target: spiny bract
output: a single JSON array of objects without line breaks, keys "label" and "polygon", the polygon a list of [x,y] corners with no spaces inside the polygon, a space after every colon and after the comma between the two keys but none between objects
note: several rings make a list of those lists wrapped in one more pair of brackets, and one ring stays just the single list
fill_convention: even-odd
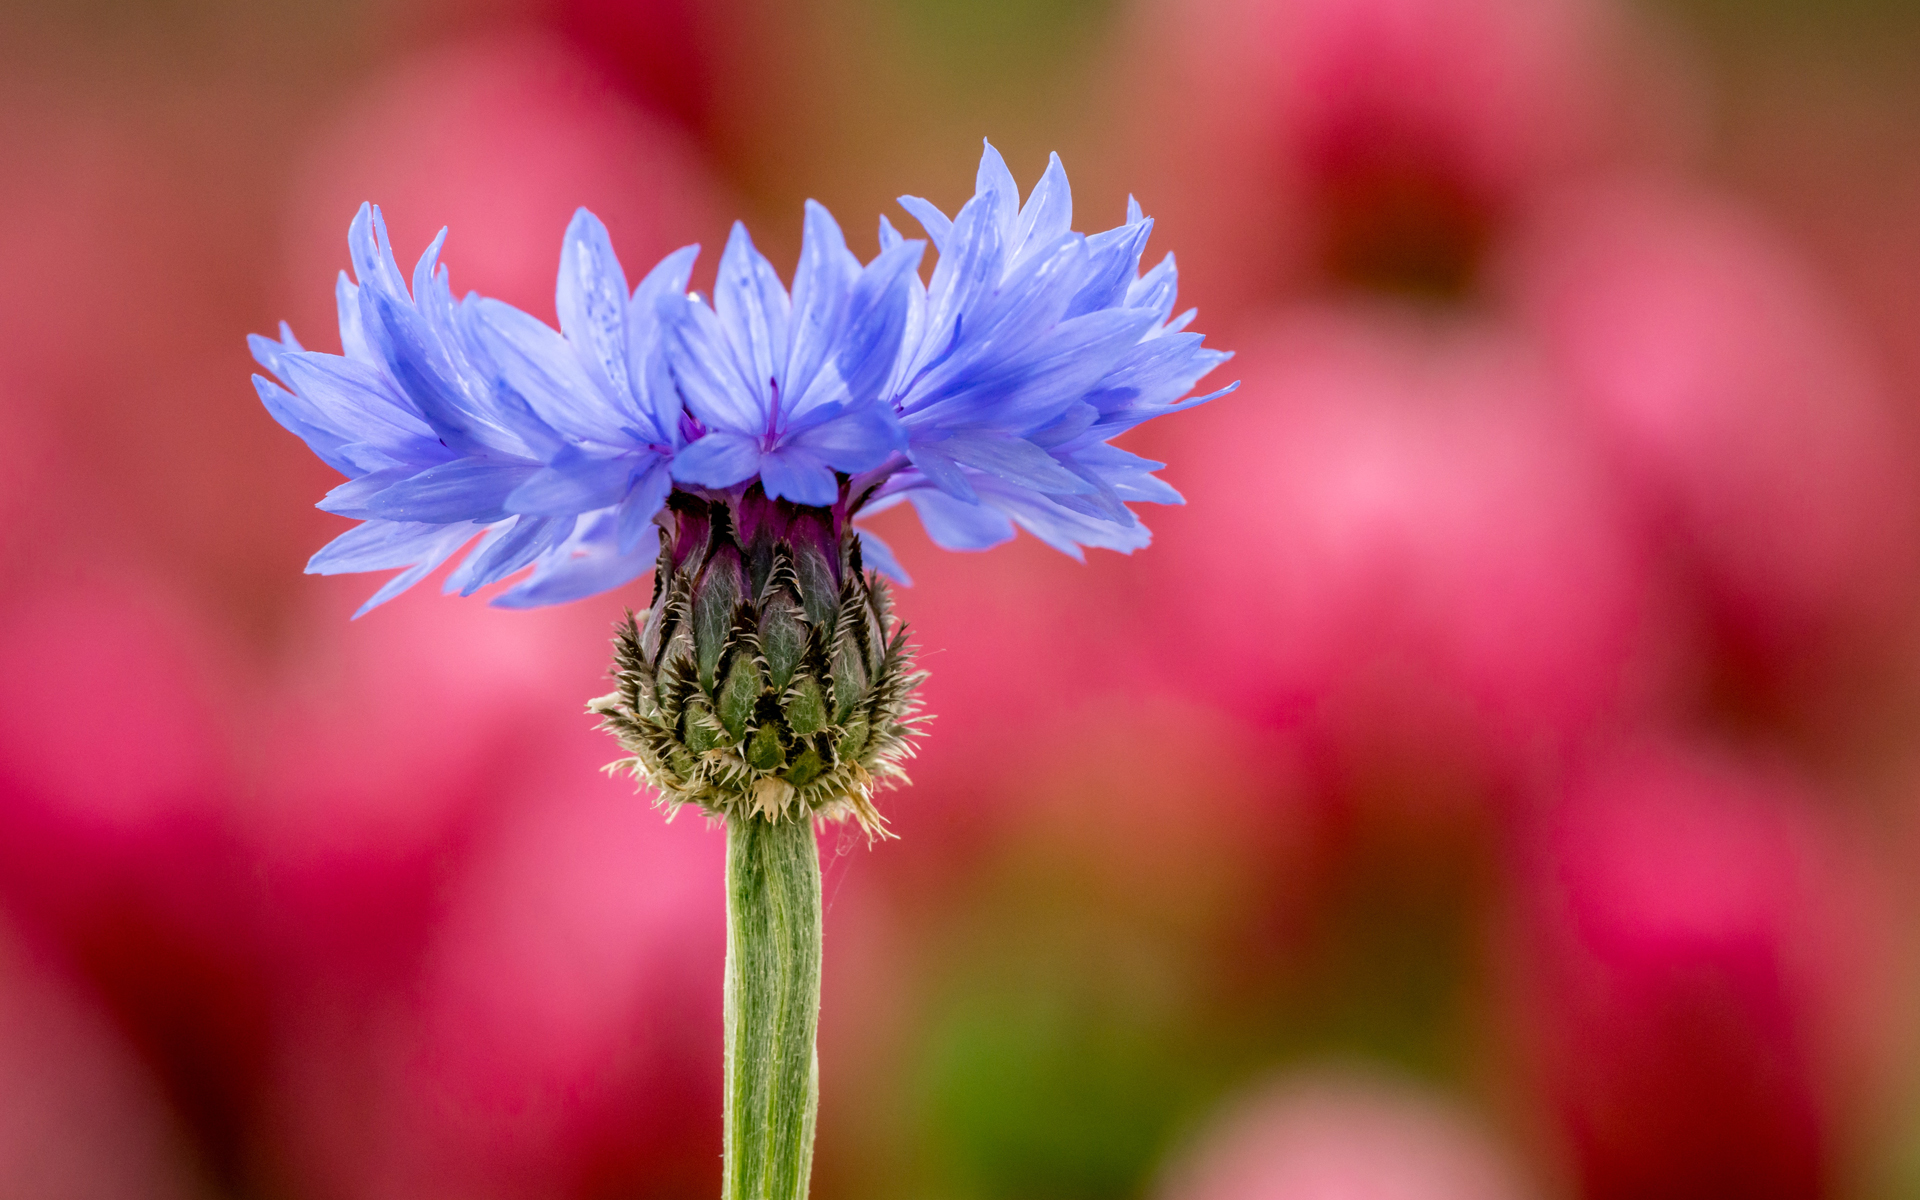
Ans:
[{"label": "spiny bract", "polygon": [[769,500],[757,485],[739,496],[711,500],[678,491],[669,500],[653,602],[641,620],[630,617],[616,635],[616,691],[592,704],[633,757],[622,763],[655,787],[670,810],[690,803],[718,818],[852,817],[871,833],[882,829],[870,798],[875,785],[899,776],[919,724],[913,692],[924,673],[915,670],[905,629],[894,620],[887,583],[862,567],[859,539],[848,531],[845,498],[830,509]]}]

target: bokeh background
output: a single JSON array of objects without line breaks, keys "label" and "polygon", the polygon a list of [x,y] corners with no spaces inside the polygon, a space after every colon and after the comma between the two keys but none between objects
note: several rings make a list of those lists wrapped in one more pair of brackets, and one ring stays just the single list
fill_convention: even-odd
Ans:
[{"label": "bokeh background", "polygon": [[1154,547],[1077,564],[1025,538],[980,557],[937,552],[898,510],[877,523],[919,582],[900,601],[925,650],[936,722],[909,789],[886,798],[897,842],[826,834],[828,958],[816,1195],[825,1200],[1666,1200],[1920,1196],[1920,10],[1897,0],[1273,0],[73,0],[0,9],[0,1195],[84,1200],[705,1197],[718,1182],[722,836],[690,818],[669,825],[601,766],[616,754],[581,710],[603,685],[610,623],[646,586],[550,611],[507,613],[420,590],[350,625],[373,579],[304,577],[303,561],[344,524],[313,509],[331,473],[257,407],[243,338],[287,318],[310,346],[333,348],[331,287],[359,201],[383,203],[404,261],[446,223],[454,280],[550,317],[560,231],[578,203],[602,215],[630,269],[745,216],[778,263],[792,263],[803,197],[828,203],[859,245],[902,190],[956,205],[987,134],[1028,186],[1057,149],[1078,187],[1081,229],[1111,226],[1138,194],[1240,393],[1134,435],[1191,504],[1148,513]]}]

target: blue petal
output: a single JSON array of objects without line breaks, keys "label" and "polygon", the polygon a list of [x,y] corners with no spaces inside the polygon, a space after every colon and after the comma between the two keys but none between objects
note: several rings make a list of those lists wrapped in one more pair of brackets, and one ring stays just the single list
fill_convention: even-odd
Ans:
[{"label": "blue petal", "polygon": [[878,405],[869,405],[826,421],[793,435],[783,445],[803,448],[834,468],[851,474],[876,468],[906,445],[904,434],[890,410]]},{"label": "blue petal", "polygon": [[402,395],[426,419],[436,437],[459,454],[477,454],[518,442],[506,430],[473,408],[457,383],[448,377],[447,357],[429,338],[423,323],[409,305],[369,286],[362,286],[359,293],[364,327],[373,350]]},{"label": "blue petal", "polygon": [[902,397],[908,393],[910,382],[918,376],[928,356],[927,351],[930,339],[927,331],[930,307],[927,289],[916,269],[906,273],[904,280],[907,302],[904,324],[900,337],[900,350],[895,359],[895,367],[883,384],[880,394],[897,408]]},{"label": "blue petal", "polygon": [[1073,468],[1086,486],[1073,493],[1059,492],[1043,489],[1033,489],[1045,495],[1047,499],[1071,511],[1099,520],[1129,527],[1135,523],[1135,517],[1122,501],[1114,487],[1098,473],[1069,459],[1065,465]]},{"label": "blue petal", "polygon": [[1064,316],[1065,309],[1084,274],[1087,257],[1084,236],[1067,232],[1047,244],[1031,248],[998,282],[990,303],[982,304],[966,336],[975,347],[992,347],[995,353],[1011,355],[1018,347],[1039,338]]},{"label": "blue petal", "polygon": [[1088,484],[1054,460],[1046,451],[1014,435],[985,429],[957,431],[939,441],[938,449],[960,463],[1016,484],[1044,492],[1074,493],[1093,490]]},{"label": "blue petal", "polygon": [[447,227],[442,227],[431,241],[417,261],[413,276],[413,295],[416,305],[425,306],[431,293],[435,290],[439,254],[443,248],[449,232]]},{"label": "blue petal", "polygon": [[284,378],[281,372],[281,357],[283,351],[301,349],[297,345],[287,346],[281,342],[255,334],[248,334],[247,339],[248,347],[256,363],[277,377]]},{"label": "blue petal", "polygon": [[680,248],[665,256],[642,280],[634,291],[630,311],[636,319],[650,320],[659,300],[668,296],[685,296],[690,275],[701,248],[698,244],[691,244]]},{"label": "blue petal", "polygon": [[894,248],[905,240],[883,213],[879,218],[878,242],[882,252]]},{"label": "blue petal", "polygon": [[[1123,356],[1118,364],[1087,396],[1101,410],[1100,425],[1111,428],[1106,437],[1153,417],[1179,411],[1216,399],[1237,389],[1237,383],[1201,397],[1187,396],[1198,380],[1232,357],[1228,354],[1199,348],[1198,335],[1180,334],[1149,339]],[[1164,348],[1155,343],[1172,343]]]},{"label": "blue petal", "polygon": [[[328,575],[380,570],[413,565],[430,556],[452,538],[456,547],[481,531],[481,525],[471,523],[447,524],[404,522],[375,519],[366,521],[336,538],[311,557],[304,571],[309,574]],[[442,559],[452,550],[444,550],[440,555]]]},{"label": "blue petal", "polygon": [[342,452],[347,445],[365,445],[350,441],[335,431],[306,419],[304,406],[297,396],[262,376],[255,374],[252,379],[263,405],[279,424],[302,439],[328,465],[345,476],[354,477],[367,473],[368,469],[354,455]]},{"label": "blue petal", "polygon": [[394,577],[381,587],[351,615],[350,620],[358,620],[373,610],[410,589],[440,564],[436,562],[431,564],[423,562]]},{"label": "blue petal", "polygon": [[1129,351],[1153,318],[1149,314],[1128,310],[1108,310],[1056,323],[1045,337],[1026,346],[1022,355],[993,369],[963,370],[967,363],[929,377],[929,390],[945,382],[948,394],[932,403],[913,401],[909,422],[915,429],[984,426],[1025,432],[1051,423],[1100,384]]},{"label": "blue petal", "polygon": [[1163,321],[1171,315],[1177,294],[1177,270],[1174,255],[1169,252],[1161,262],[1129,286],[1126,301],[1127,307],[1146,308],[1156,312]]},{"label": "blue petal", "polygon": [[614,517],[604,512],[582,518],[571,537],[543,553],[535,562],[531,576],[492,600],[493,606],[518,610],[571,601],[616,588],[642,575],[654,565],[658,550],[658,527],[649,525],[654,536],[622,551],[614,546]]},{"label": "blue petal", "polygon": [[761,412],[770,411],[771,393],[788,361],[789,299],[770,263],[755,248],[743,224],[736,222],[722,256],[716,279],[713,309],[738,371]]},{"label": "blue petal", "polygon": [[1117,436],[1147,419],[1189,409],[1222,398],[1239,390],[1242,381],[1234,382],[1213,392],[1184,399],[1176,403],[1159,406],[1148,410],[1119,413],[1120,420],[1110,416],[1103,416],[1102,422],[1091,431],[1103,437]]},{"label": "blue petal", "polygon": [[950,550],[983,550],[1010,540],[1014,535],[1013,525],[1006,515],[993,508],[956,499],[942,492],[926,489],[916,489],[908,494],[929,536],[937,545]]},{"label": "blue petal", "polygon": [[[612,406],[607,385],[592,379],[583,363],[583,353],[546,324],[508,304],[479,297],[471,307],[475,335],[484,343],[500,386],[513,390],[544,423],[569,437],[612,444],[627,440],[621,431],[623,414]],[[625,353],[622,344],[619,357],[624,371]]]},{"label": "blue petal", "polygon": [[631,553],[651,535],[657,543],[658,529],[652,519],[664,505],[672,487],[672,479],[666,458],[658,458],[636,483],[616,511],[615,535],[617,548],[622,555]]},{"label": "blue petal", "polygon": [[[956,343],[949,356],[924,372],[900,407],[910,413],[944,394],[1005,371],[1059,322],[1077,284],[1076,271],[1084,261],[1084,239],[1070,233],[1048,249],[1032,255],[1012,270],[994,293],[982,295],[978,310],[965,312],[966,321],[955,328]],[[930,318],[929,333],[934,332],[934,318]]]},{"label": "blue petal", "polygon": [[286,353],[280,358],[282,376],[306,406],[307,419],[351,439],[394,448],[398,457],[438,443],[432,429],[378,371],[343,357],[316,352]]},{"label": "blue petal", "polygon": [[[927,200],[916,196],[900,196],[898,202],[921,226],[938,251],[944,254],[953,228],[953,222],[938,207]],[[883,216],[882,242],[885,242],[887,233],[892,227]]]},{"label": "blue petal", "polygon": [[670,323],[667,346],[668,360],[686,407],[706,428],[755,438],[766,432],[769,419],[769,399],[764,386],[756,392],[737,371],[718,317],[698,300],[666,298],[660,302],[662,319]]},{"label": "blue petal", "polygon": [[1080,561],[1085,560],[1081,547],[1090,546],[1130,553],[1149,544],[1152,535],[1136,520],[1123,524],[1075,512],[1029,490],[984,481],[981,490],[983,502],[1000,510],[1045,543]]},{"label": "blue petal", "polygon": [[1058,453],[1063,449],[1083,442],[1088,431],[1093,428],[1100,415],[1099,411],[1091,402],[1077,401],[1067,406],[1059,415],[1042,427],[1027,434],[1027,439],[1051,453]]},{"label": "blue petal", "polygon": [[1050,155],[1048,167],[1019,214],[1013,241],[1016,257],[1028,251],[1049,245],[1071,229],[1072,217],[1071,189],[1059,157],[1057,153]]},{"label": "blue petal", "polygon": [[634,383],[635,414],[656,444],[667,446],[678,445],[681,401],[673,382],[666,352],[666,333],[660,317],[661,299],[671,297],[684,307],[689,277],[701,247],[692,244],[667,255],[639,284],[628,307],[629,376]]},{"label": "blue petal", "polygon": [[853,287],[838,353],[838,370],[850,399],[856,403],[875,397],[893,374],[907,326],[910,292],[926,243],[904,241],[881,253],[861,273]]},{"label": "blue petal", "polygon": [[363,202],[349,226],[349,249],[355,275],[363,291],[370,289],[386,293],[390,298],[406,295],[406,285],[392,253],[382,215],[378,207]]},{"label": "blue petal", "polygon": [[577,521],[574,517],[521,516],[491,527],[480,542],[448,577],[443,587],[444,593],[466,596],[525,567],[571,533]]},{"label": "blue petal", "polygon": [[793,280],[790,352],[781,377],[785,400],[783,410],[794,412],[803,411],[817,373],[832,360],[841,326],[846,318],[850,292],[861,271],[860,263],[847,248],[841,230],[824,207],[810,200],[806,202],[805,228],[801,253]]},{"label": "blue petal", "polygon": [[358,278],[362,325],[370,349],[402,392],[432,426],[437,437],[458,453],[471,455],[495,452],[538,458],[558,447],[560,439],[520,405],[503,403],[488,394],[484,384],[463,375],[464,358],[448,306],[445,276],[430,279],[433,248],[421,259],[425,274],[417,275],[424,304],[418,308],[402,283],[378,212],[362,207],[348,238]]},{"label": "blue petal", "polygon": [[1138,224],[1123,226],[1090,236],[1087,240],[1088,261],[1083,285],[1068,305],[1067,316],[1072,317],[1124,304],[1130,289],[1137,278],[1139,259],[1152,230],[1151,221],[1143,221]]},{"label": "blue petal", "polygon": [[692,442],[675,456],[672,466],[672,477],[678,481],[713,488],[727,488],[751,478],[760,469],[761,453],[759,439],[720,429]]},{"label": "blue petal", "polygon": [[1203,348],[1201,334],[1175,333],[1148,338],[1127,349],[1113,364],[1109,373],[1098,381],[1103,388],[1128,389],[1143,395],[1151,395],[1163,403],[1185,394],[1201,378],[1231,358],[1230,354]]},{"label": "blue petal", "polygon": [[606,458],[574,453],[530,476],[505,498],[504,507],[507,512],[551,516],[576,515],[615,505],[626,495],[641,464],[636,456],[628,455]]},{"label": "blue petal", "polygon": [[440,537],[427,543],[421,550],[413,566],[389,580],[355,611],[352,618],[356,620],[411,588],[467,543],[477,530],[477,526],[460,524],[440,527],[442,532]]},{"label": "blue petal", "polygon": [[435,466],[392,485],[367,500],[364,507],[370,515],[396,520],[432,522],[493,521],[508,515],[503,503],[514,490],[541,469],[536,463],[504,463],[488,459],[465,458]]},{"label": "blue petal", "polygon": [[628,285],[604,224],[584,207],[576,211],[564,235],[556,294],[556,309],[560,327],[583,368],[605,396],[625,398],[634,395],[628,355]]},{"label": "blue petal", "polygon": [[976,196],[964,206],[937,261],[928,290],[928,308],[924,337],[923,366],[937,362],[947,353],[958,333],[961,315],[970,311],[996,288],[1002,277],[1006,249],[1001,224],[988,198]]},{"label": "blue petal", "polygon": [[965,473],[952,458],[934,445],[913,445],[909,451],[909,458],[924,476],[943,493],[963,502],[972,503],[977,500],[977,495]]},{"label": "blue petal", "polygon": [[367,509],[368,503],[382,491],[417,474],[420,468],[413,464],[404,464],[358,476],[331,489],[316,506],[324,511],[356,519],[370,519],[377,515]]},{"label": "blue petal", "polygon": [[855,529],[864,566],[878,571],[886,577],[903,586],[912,586],[912,579],[901,565],[891,548],[886,542],[870,531],[862,528]]},{"label": "blue petal", "polygon": [[764,455],[761,460],[759,474],[767,495],[771,499],[785,498],[797,504],[825,507],[833,504],[838,497],[838,482],[834,473],[819,456],[805,448],[789,445]]},{"label": "blue petal", "polygon": [[560,605],[632,583],[649,570],[659,553],[659,526],[653,526],[653,538],[629,553],[619,553],[596,541],[584,543],[568,540],[541,555],[527,579],[492,598],[495,609],[537,609],[543,605]]},{"label": "blue petal", "polygon": [[1137,456],[1103,441],[1073,451],[1070,457],[1075,467],[1092,472],[1109,485],[1120,499],[1177,505],[1185,503],[1179,492],[1152,474],[1166,464]]},{"label": "blue petal", "polygon": [[379,360],[372,350],[362,327],[361,315],[362,311],[358,296],[359,289],[343,269],[336,279],[336,304],[343,356],[369,366],[379,366]]},{"label": "blue petal", "polygon": [[1002,156],[990,142],[983,139],[983,151],[976,177],[975,197],[988,199],[998,221],[1005,227],[1010,227],[1016,219],[1020,207],[1018,187]]}]

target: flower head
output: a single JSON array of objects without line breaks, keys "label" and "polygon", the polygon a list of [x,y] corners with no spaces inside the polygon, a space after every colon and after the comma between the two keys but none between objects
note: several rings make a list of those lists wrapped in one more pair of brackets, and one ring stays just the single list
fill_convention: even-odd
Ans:
[{"label": "flower head", "polygon": [[721,258],[712,307],[696,297],[666,301],[660,312],[670,327],[673,368],[687,411],[704,431],[674,462],[674,479],[704,488],[727,489],[759,478],[768,497],[820,508],[834,504],[840,492],[837,474],[857,474],[879,466],[905,442],[897,418],[880,394],[884,368],[897,350],[922,243],[897,244],[864,268],[847,248],[839,227],[821,205],[808,202],[802,251],[791,297],[738,223]]},{"label": "flower head", "polygon": [[[378,210],[364,205],[350,228],[353,274],[338,283],[342,355],[305,351],[283,324],[281,339],[251,338],[256,359],[280,381],[255,378],[267,410],[348,478],[320,506],[363,522],[314,555],[309,572],[331,573],[403,568],[360,611],[389,600],[465,549],[445,588],[465,594],[533,568],[493,602],[521,608],[579,598],[629,582],[655,563],[670,492],[735,503],[753,489],[767,500],[855,515],[910,500],[939,545],[976,550],[1009,539],[1016,524],[1076,557],[1087,544],[1129,551],[1149,540],[1128,502],[1179,502],[1151,463],[1109,444],[1138,422],[1213,398],[1186,395],[1226,354],[1206,349],[1173,312],[1175,272],[1171,256],[1142,276],[1138,263],[1152,225],[1132,203],[1125,225],[1091,236],[1072,232],[1069,186],[1057,156],[1024,204],[1000,155],[986,147],[974,196],[951,221],[926,200],[903,198],[939,254],[929,282],[918,275],[925,247],[881,221],[881,252],[862,265],[825,209],[809,202],[801,258],[790,293],[739,225],[721,255],[712,302],[686,291],[697,246],[671,253],[631,291],[601,222],[581,209],[564,236],[557,296],[559,331],[502,302],[474,295],[455,301],[436,237],[407,282],[396,263]],[[897,575],[883,545],[865,539],[866,558]]]},{"label": "flower head", "polygon": [[[988,144],[978,171],[975,194],[952,220],[923,198],[903,197],[901,203],[924,227],[941,254],[929,285],[912,278],[906,333],[887,393],[906,431],[908,464],[885,483],[875,499],[910,498],[935,542],[952,549],[980,549],[1010,539],[1015,523],[1076,558],[1083,544],[1127,551],[1146,545],[1149,536],[1126,502],[1180,503],[1179,494],[1151,474],[1163,465],[1114,448],[1109,439],[1152,417],[1197,405],[1224,393],[1183,400],[1198,380],[1230,355],[1202,348],[1200,335],[1182,332],[1194,313],[1172,317],[1176,271],[1171,254],[1143,277],[1138,268],[1152,225],[1132,200],[1124,225],[1090,237],[1071,231],[1072,203],[1068,180],[1056,154],[1024,205],[1002,157]],[[900,236],[882,221],[882,243],[891,253]]]},{"label": "flower head", "polygon": [[378,210],[364,205],[349,230],[355,281],[342,272],[337,289],[343,355],[305,351],[283,323],[281,341],[251,337],[254,357],[286,386],[255,376],[256,387],[270,413],[349,479],[320,502],[323,509],[364,521],[313,556],[308,571],[326,574],[406,567],[364,605],[361,613],[401,593],[478,537],[445,586],[464,595],[532,565],[533,573],[495,601],[506,606],[531,606],[578,598],[630,581],[653,565],[659,537],[652,520],[672,486],[666,467],[682,440],[677,394],[664,366],[654,297],[683,293],[693,252],[670,255],[629,295],[602,225],[583,210],[567,230],[558,294],[562,334],[506,304],[472,295],[456,303],[439,256],[445,230],[419,259],[410,291],[396,264]]}]

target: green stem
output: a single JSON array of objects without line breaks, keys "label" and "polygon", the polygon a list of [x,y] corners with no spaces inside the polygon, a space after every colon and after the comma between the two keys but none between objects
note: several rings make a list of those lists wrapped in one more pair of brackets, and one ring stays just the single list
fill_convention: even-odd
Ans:
[{"label": "green stem", "polygon": [[725,1131],[723,1200],[805,1200],[808,1188],[818,1091],[816,1038],[821,978],[821,886],[813,823],[810,819],[772,821],[755,816],[728,821],[727,889],[729,933],[725,982]]}]

